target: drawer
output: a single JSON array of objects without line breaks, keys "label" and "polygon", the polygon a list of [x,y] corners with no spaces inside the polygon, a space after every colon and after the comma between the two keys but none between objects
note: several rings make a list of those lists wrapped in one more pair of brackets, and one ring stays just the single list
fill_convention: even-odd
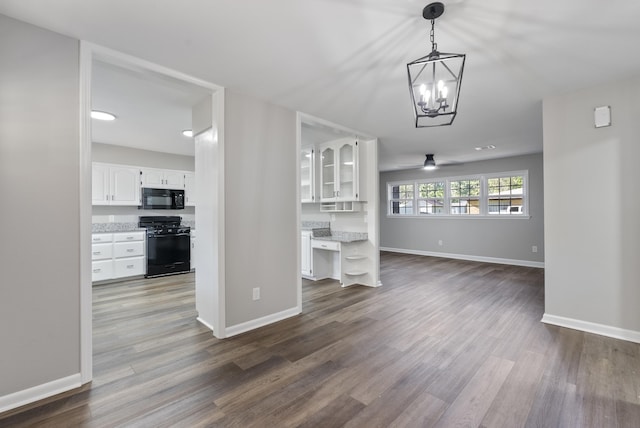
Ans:
[{"label": "drawer", "polygon": [[102,244],[92,244],[92,260],[98,260],[111,259],[113,255],[113,243],[104,243]]},{"label": "drawer", "polygon": [[140,232],[136,232],[118,233],[114,234],[114,241],[117,242],[141,241],[143,241],[145,237],[146,232],[142,231]]},{"label": "drawer", "polygon": [[311,239],[311,247],[314,248],[332,251],[340,251],[340,242],[334,241],[319,240],[315,239]]},{"label": "drawer", "polygon": [[100,233],[98,234],[92,234],[92,243],[104,243],[109,242],[109,243],[113,241],[113,234],[111,233]]},{"label": "drawer", "polygon": [[142,257],[137,257],[122,259],[117,259],[113,262],[114,266],[114,273],[113,277],[118,278],[131,276],[142,275],[145,273],[146,265],[146,259],[143,255]]},{"label": "drawer", "polygon": [[118,242],[113,244],[113,253],[115,258],[131,257],[144,255],[144,241],[135,241],[133,242]]},{"label": "drawer", "polygon": [[112,260],[105,260],[103,261],[96,261],[92,262],[92,281],[97,281],[109,279],[113,278],[113,264]]}]

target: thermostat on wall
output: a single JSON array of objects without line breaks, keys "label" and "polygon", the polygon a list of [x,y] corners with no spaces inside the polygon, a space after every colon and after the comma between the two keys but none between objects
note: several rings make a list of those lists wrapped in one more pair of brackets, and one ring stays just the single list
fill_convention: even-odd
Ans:
[{"label": "thermostat on wall", "polygon": [[610,106],[602,106],[594,108],[594,115],[595,127],[597,128],[611,126],[611,115]]}]

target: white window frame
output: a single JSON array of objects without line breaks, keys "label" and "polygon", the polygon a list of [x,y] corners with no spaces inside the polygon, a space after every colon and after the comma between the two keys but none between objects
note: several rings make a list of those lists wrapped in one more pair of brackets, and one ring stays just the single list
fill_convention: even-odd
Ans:
[{"label": "white window frame", "polygon": [[[420,217],[437,216],[442,216],[448,214],[447,200],[447,183],[446,179],[434,179],[436,178],[428,180],[422,180],[415,182],[415,193],[414,191],[415,199],[414,205],[415,207],[415,215]],[[423,198],[419,197],[419,186],[422,184],[430,184],[433,183],[444,183],[444,188],[443,205],[444,213],[431,213],[421,214],[419,211],[419,201],[429,198]]]},{"label": "white window frame", "polygon": [[[392,218],[410,218],[485,219],[529,219],[529,181],[528,170],[519,170],[517,171],[508,171],[495,173],[477,174],[461,176],[441,177],[436,177],[428,179],[418,179],[387,182],[387,217]],[[489,214],[488,209],[489,196],[488,193],[488,180],[492,178],[508,177],[523,176],[522,210],[522,214]],[[480,214],[451,214],[451,200],[450,183],[454,181],[480,179]],[[419,214],[418,201],[425,198],[418,198],[419,184],[435,183],[444,182],[445,188],[444,206],[445,206],[444,212],[439,214]],[[413,185],[413,214],[396,214],[391,212],[391,201],[397,200],[392,197],[392,187],[401,185]]]},{"label": "white window frame", "polygon": [[[401,182],[387,183],[387,213],[389,216],[400,217],[406,217],[413,216],[416,211],[415,202],[416,204],[416,186],[415,182],[407,181],[403,181]],[[391,202],[395,201],[399,202],[407,199],[401,198],[392,198],[392,188],[396,186],[401,186],[403,185],[413,185],[413,191],[412,206],[413,214],[396,213],[392,213],[391,206]]]}]

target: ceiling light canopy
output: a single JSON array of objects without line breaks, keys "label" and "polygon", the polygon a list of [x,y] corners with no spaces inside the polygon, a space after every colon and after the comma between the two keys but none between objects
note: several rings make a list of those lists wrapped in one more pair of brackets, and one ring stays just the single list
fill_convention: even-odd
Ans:
[{"label": "ceiling light canopy", "polygon": [[193,131],[191,129],[187,129],[182,131],[182,135],[189,138],[193,137]]},{"label": "ceiling light canopy", "polygon": [[451,125],[457,113],[458,101],[465,58],[464,54],[443,53],[438,51],[434,36],[434,27],[435,19],[441,16],[444,12],[444,5],[440,2],[435,2],[426,6],[423,10],[423,17],[431,22],[430,40],[432,52],[425,56],[407,64],[409,88],[413,105],[416,127],[427,127]]},{"label": "ceiling light canopy", "polygon": [[434,159],[434,154],[426,154],[426,160],[425,158],[423,169],[426,170],[433,170],[437,169],[437,166]]},{"label": "ceiling light canopy", "polygon": [[112,121],[116,119],[116,117],[114,114],[102,111],[95,110],[91,110],[91,118],[99,120],[108,121]]}]

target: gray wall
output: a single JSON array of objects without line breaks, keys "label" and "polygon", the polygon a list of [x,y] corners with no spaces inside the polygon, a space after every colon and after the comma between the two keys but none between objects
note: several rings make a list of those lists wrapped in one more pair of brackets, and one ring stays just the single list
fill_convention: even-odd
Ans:
[{"label": "gray wall", "polygon": [[78,78],[79,49],[78,41],[0,15],[0,195],[0,211],[3,234],[0,244],[0,397],[8,394],[75,374],[80,373],[80,341],[79,320],[80,314],[79,243],[79,91]]},{"label": "gray wall", "polygon": [[[380,172],[380,221],[381,247],[423,252],[448,253],[448,254],[507,259],[531,262],[544,262],[544,231],[543,168],[542,153],[522,156],[469,163],[458,165],[450,165],[431,172],[419,169],[385,172]],[[529,207],[530,219],[500,218],[480,219],[440,218],[391,218],[387,216],[387,182],[424,179],[438,177],[451,177],[468,175],[514,171],[529,170]],[[538,253],[532,253],[532,246],[538,246]],[[439,240],[443,240],[443,246],[438,245]]]},{"label": "gray wall", "polygon": [[194,171],[195,162],[194,156],[186,156],[139,149],[128,147],[94,142],[92,145],[92,161],[97,162],[110,163],[155,168]]},{"label": "gray wall", "polygon": [[[545,237],[547,244],[545,288],[545,314],[635,331],[640,338],[640,222],[637,217],[640,212],[639,186],[640,170],[637,164],[640,157],[640,77],[596,86],[581,91],[543,100],[545,185],[545,203],[548,208],[545,220]],[[612,115],[612,127],[594,128],[594,107],[611,105]]]},{"label": "gray wall", "polygon": [[[296,114],[292,111],[272,105],[251,97],[227,90],[225,97],[225,197],[226,326],[230,327],[297,306],[298,263],[297,244],[299,238],[297,220]],[[252,301],[252,291],[254,287],[261,287],[261,300]]]}]

